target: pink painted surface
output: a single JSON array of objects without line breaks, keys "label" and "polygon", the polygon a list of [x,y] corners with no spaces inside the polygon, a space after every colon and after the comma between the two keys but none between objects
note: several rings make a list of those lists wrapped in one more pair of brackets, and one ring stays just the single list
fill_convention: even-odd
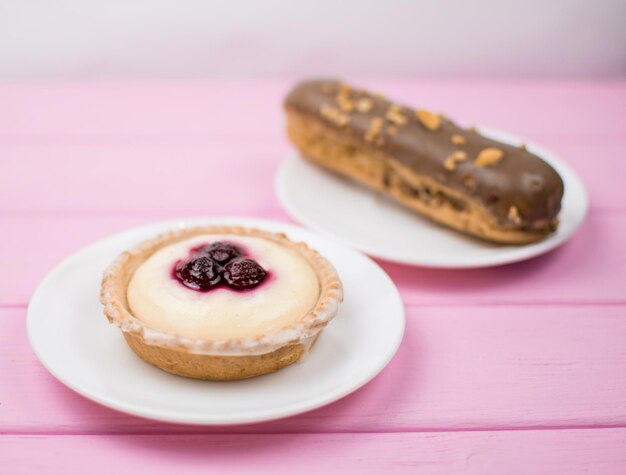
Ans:
[{"label": "pink painted surface", "polygon": [[[626,354],[623,343],[626,339],[626,307],[604,306],[596,309],[588,306],[497,306],[408,306],[406,335],[398,354],[383,373],[365,388],[332,405],[301,416],[259,425],[220,428],[220,432],[241,432],[410,431],[553,427],[600,427],[626,426]],[[206,429],[162,424],[135,418],[129,425],[129,418],[83,399],[57,383],[32,356],[23,327],[25,308],[0,309],[0,320],[14,338],[0,345],[0,374],[13,375],[8,383],[13,388],[2,401],[6,414],[0,415],[0,426],[8,430],[32,433],[47,433],[62,425],[66,431],[120,433],[153,430],[161,433],[163,427],[178,432],[205,432]],[[87,426],[83,425],[86,418],[92,422]],[[47,395],[42,403],[41,394]]]},{"label": "pink painted surface", "polygon": [[[85,466],[89,467],[89,473],[148,473],[155,475],[216,473],[221,474],[317,474],[321,473],[378,474],[390,472],[396,474],[503,474],[512,475],[535,474],[571,474],[586,473],[608,475],[623,475],[623,468],[626,463],[626,428],[585,430],[406,433],[369,433],[226,435],[170,435],[32,436],[5,436],[3,442],[6,453],[4,466],[15,467],[10,473],[14,475],[59,474],[58,467],[64,467],[63,473],[85,473]],[[25,468],[21,462],[26,457],[33,461]]]},{"label": "pink painted surface", "polygon": [[[273,174],[290,149],[283,136],[280,101],[291,81],[231,83],[1,85],[0,91],[0,288],[0,474],[109,472],[122,467],[154,473],[256,472],[260,473],[329,472],[377,473],[392,469],[399,473],[626,473],[626,198],[622,183],[626,168],[622,150],[626,147],[626,81],[515,81],[447,80],[364,80],[366,86],[457,117],[515,132],[554,150],[578,170],[590,190],[591,212],[581,231],[559,251],[524,263],[474,271],[435,271],[381,263],[397,284],[407,307],[407,333],[397,356],[380,376],[352,396],[313,412],[271,423],[234,428],[201,428],[157,423],[108,410],[69,391],[44,370],[28,346],[25,333],[26,304],[38,282],[58,261],[92,241],[136,225],[184,216],[238,214],[290,221],[273,194]],[[208,191],[205,176],[219,175]]]}]

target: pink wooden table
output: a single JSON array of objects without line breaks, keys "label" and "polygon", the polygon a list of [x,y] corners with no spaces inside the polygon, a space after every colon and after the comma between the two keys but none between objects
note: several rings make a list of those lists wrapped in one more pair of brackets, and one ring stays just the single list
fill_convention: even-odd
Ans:
[{"label": "pink wooden table", "polygon": [[188,473],[379,473],[392,467],[396,473],[568,473],[626,474],[626,190],[626,81],[506,80],[455,80],[365,80],[365,85],[422,106],[520,134],[558,152],[582,175],[590,191],[591,211],[581,231],[562,248],[546,256],[515,265],[475,271],[435,271],[381,263],[400,288],[407,310],[407,334],[395,359],[373,382],[345,399],[313,412],[271,423],[231,428],[200,428],[157,423],[108,410],[71,392],[46,372],[30,349],[24,331],[28,300],[41,278],[66,255],[101,237],[150,221],[185,216],[236,214],[289,221],[273,193],[273,174],[290,149],[283,135],[280,102],[291,81],[232,83],[3,85],[0,94],[0,474],[73,473],[115,473],[120,467],[153,474]]}]

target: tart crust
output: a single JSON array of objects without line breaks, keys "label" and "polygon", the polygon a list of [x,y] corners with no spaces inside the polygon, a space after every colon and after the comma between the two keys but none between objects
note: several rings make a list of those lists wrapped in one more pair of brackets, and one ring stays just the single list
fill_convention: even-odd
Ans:
[{"label": "tart crust", "polygon": [[[157,367],[173,374],[204,380],[233,380],[247,378],[272,372],[300,360],[308,351],[326,325],[336,314],[343,297],[342,284],[333,266],[323,257],[303,243],[291,241],[284,234],[233,226],[201,226],[168,232],[142,242],[119,255],[105,272],[102,281],[100,300],[104,307],[104,313],[108,320],[120,328],[129,346],[140,358]],[[127,290],[129,282],[137,268],[154,253],[162,248],[201,234],[226,234],[257,237],[272,241],[295,251],[308,262],[318,277],[320,290],[317,302],[309,312],[291,325],[269,332],[251,337],[222,339],[194,339],[166,332],[152,328],[131,313],[127,300]]]}]

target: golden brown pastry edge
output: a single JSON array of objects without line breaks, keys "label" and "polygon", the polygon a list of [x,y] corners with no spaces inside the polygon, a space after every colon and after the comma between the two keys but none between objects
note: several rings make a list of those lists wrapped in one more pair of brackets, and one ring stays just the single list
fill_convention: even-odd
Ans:
[{"label": "golden brown pastry edge", "polygon": [[[274,372],[279,370],[300,360],[306,351],[303,344],[295,344],[287,345],[267,354],[236,356],[224,356],[193,354],[186,351],[147,344],[140,336],[124,332],[125,341],[135,354],[148,363],[162,370],[175,375],[196,379],[214,381],[230,381],[250,378]],[[319,337],[319,332],[313,342]]]}]

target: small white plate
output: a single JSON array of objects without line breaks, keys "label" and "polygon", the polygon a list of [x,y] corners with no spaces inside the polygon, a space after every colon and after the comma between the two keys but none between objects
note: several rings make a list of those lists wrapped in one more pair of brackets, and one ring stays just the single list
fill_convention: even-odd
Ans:
[{"label": "small white plate", "polygon": [[[396,352],[404,332],[404,309],[396,286],[378,265],[365,256],[301,228],[279,222],[242,218],[213,218],[166,222],[136,229],[107,238],[85,248],[65,260],[44,279],[31,299],[27,319],[28,336],[35,353],[47,369],[64,384],[86,397],[104,405],[127,413],[164,421],[194,424],[241,424],[281,418],[317,408],[341,398],[363,386],[384,368]],[[168,374],[142,361],[127,346],[121,332],[107,322],[98,299],[102,272],[118,253],[140,241],[164,231],[199,224],[235,224],[286,233],[292,239],[305,241],[329,259],[335,266],[344,284],[345,299],[335,319],[331,321],[305,360],[273,374],[235,382],[210,382],[193,380]]]},{"label": "small white plate", "polygon": [[556,169],[564,181],[565,191],[559,216],[560,224],[557,231],[541,242],[522,246],[506,245],[491,243],[467,236],[435,223],[405,208],[388,197],[317,167],[296,156],[285,161],[278,172],[275,184],[279,199],[291,216],[308,227],[324,234],[333,236],[350,246],[382,259],[403,264],[441,268],[477,268],[511,263],[531,258],[547,252],[559,246],[573,234],[583,222],[588,206],[587,194],[581,179],[569,166],[550,152],[535,145],[508,134],[480,127],[480,132],[484,135],[505,143],[516,145],[526,142],[528,150],[539,156]]}]

